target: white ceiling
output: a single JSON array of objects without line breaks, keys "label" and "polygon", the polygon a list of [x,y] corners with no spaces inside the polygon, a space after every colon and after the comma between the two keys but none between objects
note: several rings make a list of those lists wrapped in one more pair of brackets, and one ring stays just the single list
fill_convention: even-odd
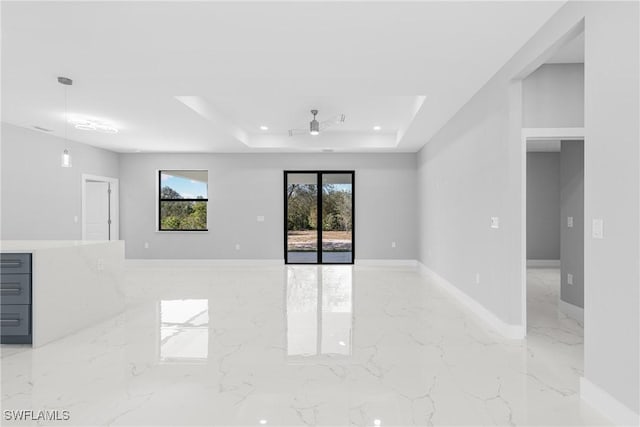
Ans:
[{"label": "white ceiling", "polygon": [[[229,152],[317,150],[331,148],[337,151],[416,151],[563,5],[565,1],[467,2],[133,2],[2,2],[2,120],[19,126],[52,128],[54,135],[64,136],[64,87],[55,80],[60,75],[75,79],[69,91],[68,115],[97,119],[120,128],[119,134],[100,134],[68,128],[68,138],[121,152]],[[344,124],[314,138],[308,135],[288,138],[286,129],[308,126],[311,108],[320,109],[319,119],[343,112],[347,117]],[[269,125],[269,131],[259,131],[259,125]],[[382,131],[372,131],[373,125],[381,125]]]}]

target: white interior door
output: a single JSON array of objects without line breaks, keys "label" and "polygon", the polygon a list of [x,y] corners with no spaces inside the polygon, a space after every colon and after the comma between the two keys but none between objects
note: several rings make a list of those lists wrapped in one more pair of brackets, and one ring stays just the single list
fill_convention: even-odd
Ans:
[{"label": "white interior door", "polygon": [[108,182],[103,182],[87,181],[85,189],[85,198],[86,231],[85,240],[110,240],[110,195]]}]

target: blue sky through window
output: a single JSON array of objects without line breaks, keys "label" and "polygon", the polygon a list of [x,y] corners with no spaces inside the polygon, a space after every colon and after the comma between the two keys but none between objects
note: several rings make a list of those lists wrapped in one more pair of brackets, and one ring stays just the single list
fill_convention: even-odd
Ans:
[{"label": "blue sky through window", "polygon": [[352,189],[352,184],[348,183],[350,184],[331,184],[333,187],[335,191],[337,191],[351,193]]},{"label": "blue sky through window", "polygon": [[161,177],[162,181],[161,186],[164,187],[166,186],[171,188],[180,194],[184,198],[208,198],[207,183],[183,177],[171,175],[169,172],[162,172]]}]

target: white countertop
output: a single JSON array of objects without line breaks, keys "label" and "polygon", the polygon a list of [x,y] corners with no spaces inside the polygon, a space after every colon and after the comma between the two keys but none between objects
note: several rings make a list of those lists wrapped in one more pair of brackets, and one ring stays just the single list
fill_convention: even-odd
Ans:
[{"label": "white countertop", "polygon": [[30,252],[38,250],[47,249],[62,248],[83,246],[99,244],[110,243],[110,241],[91,241],[69,240],[4,240],[0,242],[0,252]]}]

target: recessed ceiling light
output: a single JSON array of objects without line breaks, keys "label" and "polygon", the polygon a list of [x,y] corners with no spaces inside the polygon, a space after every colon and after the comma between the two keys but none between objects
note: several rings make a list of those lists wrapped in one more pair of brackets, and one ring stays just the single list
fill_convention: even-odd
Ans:
[{"label": "recessed ceiling light", "polygon": [[373,127],[374,132],[375,131],[379,131],[381,130],[381,126],[377,125]]},{"label": "recessed ceiling light", "polygon": [[269,129],[268,126],[264,125],[261,125],[260,128],[260,130],[267,131]]},{"label": "recessed ceiling light", "polygon": [[259,422],[261,425],[265,425],[267,424],[267,420],[266,419],[263,419],[259,420]]}]

